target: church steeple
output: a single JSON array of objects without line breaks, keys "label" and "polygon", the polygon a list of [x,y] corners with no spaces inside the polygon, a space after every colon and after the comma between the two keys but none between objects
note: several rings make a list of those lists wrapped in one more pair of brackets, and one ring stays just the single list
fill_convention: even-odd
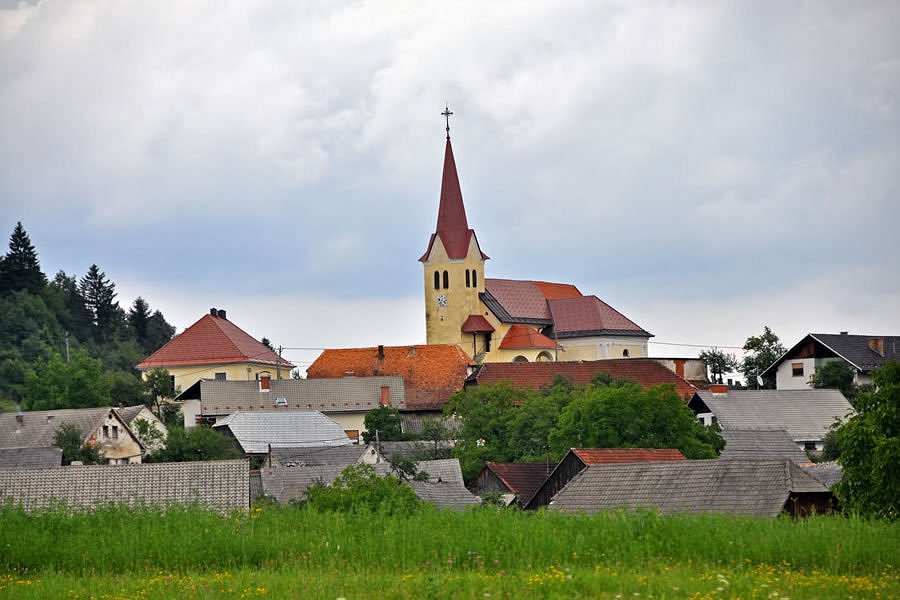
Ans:
[{"label": "church steeple", "polygon": [[[425,253],[419,260],[423,263],[427,261],[433,247],[436,237],[440,239],[449,258],[453,260],[463,259],[467,256],[471,240],[474,236],[474,230],[470,229],[468,225],[456,166],[449,134],[449,116],[453,114],[446,108],[442,115],[447,118],[447,132],[441,189],[437,223],[435,232],[431,237]],[[484,253],[480,253],[483,261],[489,258]]]}]

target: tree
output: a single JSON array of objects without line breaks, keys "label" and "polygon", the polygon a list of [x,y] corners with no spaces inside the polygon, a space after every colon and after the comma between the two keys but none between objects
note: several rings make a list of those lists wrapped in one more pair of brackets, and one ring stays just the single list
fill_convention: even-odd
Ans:
[{"label": "tree", "polygon": [[447,452],[440,447],[441,443],[447,440],[450,436],[450,432],[445,419],[426,419],[423,423],[422,439],[431,443],[431,446],[426,454],[426,459],[442,459],[447,458]]},{"label": "tree", "polygon": [[133,421],[131,425],[134,432],[138,439],[144,447],[148,455],[152,454],[161,450],[165,444],[165,436],[155,423],[142,418],[138,418]]},{"label": "tree", "polygon": [[378,434],[379,441],[390,441],[403,440],[404,436],[401,429],[401,418],[398,410],[390,406],[380,406],[367,412],[364,418],[364,425],[366,430],[363,434],[363,439],[365,443],[370,443],[376,439],[376,430]]},{"label": "tree", "polygon": [[73,423],[65,422],[60,425],[54,434],[53,445],[63,450],[63,455],[62,460],[64,465],[68,465],[75,461],[79,461],[83,464],[101,464],[104,462],[101,450],[98,446],[89,443],[85,443],[81,432]]},{"label": "tree", "polygon": [[166,368],[155,368],[145,373],[144,380],[145,397],[144,404],[150,408],[155,410],[156,416],[163,419],[162,404],[163,399],[170,399],[174,397],[176,393],[174,386],[173,378]]},{"label": "tree", "polygon": [[716,431],[700,424],[672,385],[659,385],[645,389],[631,383],[619,386],[591,386],[578,395],[561,413],[558,426],[550,435],[550,442],[555,455],[560,456],[571,447],[622,448],[676,448],[689,458],[715,458],[725,444]]},{"label": "tree", "polygon": [[347,467],[330,485],[317,484],[309,487],[301,504],[312,508],[325,511],[350,513],[361,512],[375,512],[394,515],[403,515],[412,513],[421,508],[421,502],[410,487],[398,478],[393,476],[379,476],[371,465],[361,464]]},{"label": "tree", "polygon": [[838,359],[836,360],[831,360],[818,367],[810,378],[810,382],[814,388],[821,389],[837,389],[854,405],[858,391],[855,381],[855,371],[849,364],[842,360]]},{"label": "tree", "polygon": [[98,339],[105,340],[109,338],[116,329],[117,319],[121,310],[115,299],[116,295],[115,284],[107,279],[105,273],[99,270],[97,265],[93,264],[86,275],[79,281],[79,290],[87,308],[91,315],[93,323],[96,329]]},{"label": "tree", "polygon": [[894,519],[900,517],[900,362],[888,361],[873,372],[873,387],[860,393],[857,399],[856,414],[835,429],[835,441],[840,450],[839,464],[843,467],[843,477],[834,490],[844,510]]},{"label": "tree", "polygon": [[142,341],[146,338],[148,325],[151,315],[149,304],[140,296],[134,300],[134,301],[128,313],[127,319],[130,327],[138,341]]},{"label": "tree", "polygon": [[723,374],[734,372],[738,369],[738,362],[734,353],[727,353],[715,347],[702,351],[699,355],[699,359],[703,361],[706,365],[709,373],[709,379],[711,382],[723,384]]},{"label": "tree", "polygon": [[[786,352],[785,348],[781,344],[777,335],[773,333],[769,327],[765,326],[762,334],[758,336],[752,336],[747,339],[742,349],[746,353],[740,366],[740,370],[748,387],[759,387],[757,377]],[[762,387],[770,389],[774,387],[774,375],[769,375],[765,380]]]},{"label": "tree", "polygon": [[39,294],[47,284],[47,278],[41,270],[37,254],[21,222],[18,222],[10,238],[8,253],[0,261],[0,293],[19,290],[25,290],[33,294]]},{"label": "tree", "polygon": [[65,362],[60,355],[56,353],[50,360],[39,360],[26,374],[22,395],[23,406],[28,410],[47,410],[67,408],[85,408],[111,405],[110,382],[104,375],[101,361],[90,357],[87,353],[81,350],[71,352],[70,362]]},{"label": "tree", "polygon": [[225,436],[212,428],[204,426],[199,426],[188,429],[174,425],[169,430],[165,448],[153,454],[148,458],[148,462],[180,462],[236,459],[242,457],[233,442]]}]

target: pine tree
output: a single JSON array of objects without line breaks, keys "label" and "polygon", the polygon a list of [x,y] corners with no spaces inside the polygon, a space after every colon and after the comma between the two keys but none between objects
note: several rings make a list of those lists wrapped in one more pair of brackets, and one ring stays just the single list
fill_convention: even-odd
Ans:
[{"label": "pine tree", "polygon": [[149,304],[141,297],[137,297],[134,301],[132,306],[128,314],[128,320],[129,324],[137,338],[138,341],[142,343],[146,339],[148,323],[151,315]]},{"label": "pine tree", "polygon": [[86,275],[80,280],[79,285],[80,292],[85,301],[85,305],[91,314],[99,338],[103,340],[110,338],[115,329],[117,316],[121,310],[115,299],[116,295],[115,284],[107,279],[105,273],[99,270],[97,265],[93,264]]},{"label": "pine tree", "polygon": [[21,222],[18,222],[10,238],[8,253],[0,261],[0,293],[21,290],[25,290],[34,294],[39,294],[47,283],[46,277],[41,270],[36,251]]}]

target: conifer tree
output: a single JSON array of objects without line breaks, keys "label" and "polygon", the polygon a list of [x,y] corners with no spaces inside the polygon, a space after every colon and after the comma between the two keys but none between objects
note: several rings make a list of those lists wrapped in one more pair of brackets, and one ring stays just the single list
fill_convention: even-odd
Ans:
[{"label": "conifer tree", "polygon": [[115,299],[116,295],[115,284],[107,279],[105,273],[100,270],[97,265],[93,264],[86,275],[79,281],[79,290],[90,313],[100,339],[109,339],[115,328],[117,317],[121,310]]},{"label": "conifer tree", "polygon": [[21,290],[25,290],[34,294],[39,294],[47,283],[46,277],[41,270],[36,251],[21,222],[18,222],[10,238],[8,253],[0,261],[0,293]]}]

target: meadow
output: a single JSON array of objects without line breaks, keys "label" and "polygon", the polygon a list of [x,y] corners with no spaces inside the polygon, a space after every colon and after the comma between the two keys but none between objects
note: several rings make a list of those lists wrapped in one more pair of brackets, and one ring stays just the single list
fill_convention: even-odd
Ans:
[{"label": "meadow", "polygon": [[613,513],[585,516],[519,512],[486,508],[458,513],[426,509],[402,516],[379,513],[346,514],[268,505],[224,516],[198,508],[159,510],[147,508],[104,507],[88,513],[58,509],[27,514],[12,507],[0,508],[0,598],[404,598],[883,598],[900,597],[900,526],[896,522],[840,517],[759,519],[719,515],[662,517],[654,513]]}]

